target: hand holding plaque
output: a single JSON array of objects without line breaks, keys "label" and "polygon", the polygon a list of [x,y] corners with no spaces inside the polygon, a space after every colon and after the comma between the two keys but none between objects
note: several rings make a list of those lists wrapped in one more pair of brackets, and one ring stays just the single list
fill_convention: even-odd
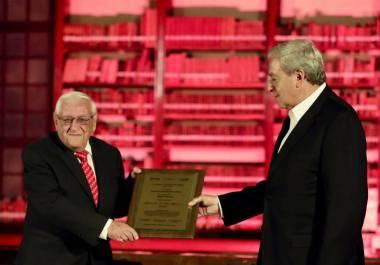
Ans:
[{"label": "hand holding plaque", "polygon": [[141,173],[137,175],[130,208],[128,216],[128,224],[134,228],[141,237],[185,238],[194,238],[195,226],[198,211],[197,207],[188,208],[188,202],[193,198],[200,195],[202,189],[204,178],[204,171],[194,170],[167,170],[143,169]]}]

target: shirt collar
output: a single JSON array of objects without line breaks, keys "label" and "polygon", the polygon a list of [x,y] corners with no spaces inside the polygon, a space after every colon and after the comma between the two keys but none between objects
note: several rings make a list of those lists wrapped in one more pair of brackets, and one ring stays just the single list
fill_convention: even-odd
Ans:
[{"label": "shirt collar", "polygon": [[320,95],[326,86],[326,83],[323,83],[319,88],[314,91],[311,95],[298,104],[290,110],[288,114],[291,121],[294,125],[298,122]]},{"label": "shirt collar", "polygon": [[90,143],[89,145],[89,140],[86,145],[85,149],[92,157],[92,149]]}]

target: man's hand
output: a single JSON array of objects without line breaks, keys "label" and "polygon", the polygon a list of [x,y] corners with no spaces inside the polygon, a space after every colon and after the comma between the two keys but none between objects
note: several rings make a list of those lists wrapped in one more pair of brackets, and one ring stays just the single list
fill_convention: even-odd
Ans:
[{"label": "man's hand", "polygon": [[133,168],[130,174],[131,174],[132,178],[135,178],[137,174],[140,174],[142,172],[140,168],[136,167],[133,167]]},{"label": "man's hand", "polygon": [[188,203],[189,208],[195,206],[193,205],[199,204],[199,215],[202,216],[207,216],[212,215],[219,214],[219,207],[218,198],[217,196],[209,195],[202,195],[200,196],[195,198]]},{"label": "man's hand", "polygon": [[118,241],[122,242],[133,241],[138,239],[139,238],[137,232],[131,227],[127,224],[121,222],[113,221],[110,226],[108,230],[108,238]]}]

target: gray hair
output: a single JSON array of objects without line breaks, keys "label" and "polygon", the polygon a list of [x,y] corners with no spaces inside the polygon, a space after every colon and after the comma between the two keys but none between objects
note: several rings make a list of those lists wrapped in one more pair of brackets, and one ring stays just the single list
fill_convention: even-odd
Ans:
[{"label": "gray hair", "polygon": [[61,95],[58,99],[55,106],[55,110],[54,112],[55,114],[59,114],[60,113],[63,102],[67,100],[73,100],[84,99],[89,101],[91,106],[91,114],[94,115],[97,113],[96,105],[92,98],[86,94],[82,92],[76,91],[71,91]]},{"label": "gray hair", "polygon": [[308,80],[311,84],[316,85],[320,85],[326,81],[326,75],[324,69],[324,65],[322,56],[320,52],[311,41],[304,39],[300,39],[298,40],[294,40],[282,43],[276,46],[270,50],[268,56],[269,60],[275,59],[279,60],[280,66],[283,71],[287,74],[290,75],[296,71],[302,69],[305,73],[306,80]]}]

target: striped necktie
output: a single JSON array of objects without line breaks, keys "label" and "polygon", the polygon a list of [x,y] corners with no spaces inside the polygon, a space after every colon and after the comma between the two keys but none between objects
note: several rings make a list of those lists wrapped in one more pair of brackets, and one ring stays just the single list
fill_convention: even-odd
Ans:
[{"label": "striped necktie", "polygon": [[81,161],[81,165],[91,191],[96,207],[98,206],[98,188],[96,178],[94,173],[87,160],[87,156],[88,152],[84,150],[85,151],[76,152],[74,153],[77,158]]}]

